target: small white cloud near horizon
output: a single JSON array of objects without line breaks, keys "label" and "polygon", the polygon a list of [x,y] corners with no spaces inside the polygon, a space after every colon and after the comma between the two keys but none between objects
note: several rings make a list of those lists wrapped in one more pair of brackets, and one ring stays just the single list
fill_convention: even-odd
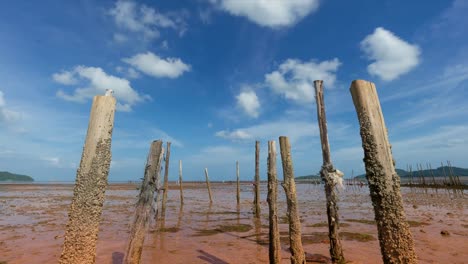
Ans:
[{"label": "small white cloud near horizon", "polygon": [[363,41],[360,42],[361,49],[365,54],[368,59],[375,62],[368,65],[367,70],[369,74],[380,77],[383,81],[391,81],[408,72],[415,68],[420,62],[420,56],[421,52],[418,46],[407,42],[389,31],[381,27],[377,27],[373,33],[365,37]]},{"label": "small white cloud near horizon", "polygon": [[[108,12],[114,19],[115,24],[122,30],[135,33],[142,34],[144,40],[151,40],[160,37],[160,29],[169,28],[178,32],[181,37],[187,29],[184,13],[173,12],[164,14],[151,7],[128,0],[118,0],[113,8]],[[114,41],[121,43],[126,41],[127,37],[121,33],[116,33],[114,36]]]},{"label": "small white cloud near horizon", "polygon": [[162,58],[155,54],[150,52],[136,54],[132,57],[128,58],[124,58],[123,61],[129,64],[145,74],[158,78],[162,78],[165,77],[174,79],[180,76],[185,72],[189,72],[191,70],[191,66],[189,64],[185,64],[180,58]]},{"label": "small white cloud near horizon", "polygon": [[[107,74],[103,69],[98,67],[76,66],[72,71],[63,71],[59,74],[64,75],[71,76],[70,78],[78,79],[88,83],[85,87],[77,87],[71,95],[59,89],[56,94],[58,97],[67,101],[78,102],[85,102],[90,99],[91,99],[96,95],[104,95],[107,89],[111,88],[114,92],[114,95],[118,101],[117,110],[122,111],[131,111],[133,106],[138,103],[150,99],[149,95],[141,95],[136,90],[131,87],[130,82],[126,79]],[[58,83],[63,84],[63,82],[58,81],[54,79]]]},{"label": "small white cloud near horizon", "polygon": [[253,90],[245,90],[247,91],[243,91],[238,95],[236,96],[237,104],[238,107],[243,110],[244,113],[253,118],[258,118],[259,114],[260,104],[259,100],[256,94]]},{"label": "small white cloud near horizon", "polygon": [[226,139],[233,140],[242,140],[251,139],[252,137],[252,135],[241,129],[237,129],[239,130],[229,131],[225,130],[219,131],[215,133],[215,136]]},{"label": "small white cloud near horizon", "polygon": [[6,105],[6,103],[3,92],[1,90],[0,92],[0,124],[7,123],[11,123],[9,122],[15,121],[21,118],[21,114],[20,113],[7,108]]},{"label": "small white cloud near horizon", "polygon": [[232,0],[211,0],[210,2],[219,8],[235,16],[242,16],[259,25],[272,28],[276,28],[292,26],[301,20],[309,14],[317,10],[321,1],[317,0],[250,0],[246,1]]},{"label": "small white cloud near horizon", "polygon": [[274,93],[282,95],[287,99],[299,103],[310,103],[314,101],[314,80],[323,80],[326,87],[333,87],[336,80],[336,73],[341,63],[337,58],[331,60],[319,62],[312,60],[308,62],[303,62],[296,59],[289,59],[282,63],[277,70],[265,75],[265,85],[269,87]]}]

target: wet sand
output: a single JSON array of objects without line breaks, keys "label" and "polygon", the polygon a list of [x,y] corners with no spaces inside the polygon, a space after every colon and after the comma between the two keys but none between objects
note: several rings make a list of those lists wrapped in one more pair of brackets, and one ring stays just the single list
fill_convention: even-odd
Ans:
[{"label": "wet sand", "polygon": [[[266,185],[262,185],[261,220],[255,221],[252,212],[253,189],[251,184],[241,184],[241,207],[236,206],[236,184],[212,183],[213,204],[209,207],[208,196],[204,183],[184,185],[185,205],[180,207],[178,186],[173,185],[169,192],[166,219],[153,224],[146,238],[143,252],[142,263],[268,263],[268,206],[266,202]],[[73,193],[73,184],[0,184],[0,263],[57,263],[61,250],[67,217],[67,213]],[[440,189],[404,188],[402,190],[407,217],[415,242],[419,263],[467,263],[468,255],[468,192]],[[342,243],[346,259],[355,263],[382,263],[369,193],[366,187],[348,186],[340,192],[339,212],[341,221]],[[121,264],[123,258],[138,191],[134,184],[111,184],[107,189],[97,249],[96,263]],[[302,226],[304,250],[317,261],[312,263],[327,263],[329,246],[327,236],[325,199],[322,185],[298,184],[298,197]],[[286,207],[283,190],[280,186],[278,196],[283,263],[289,263],[286,214]],[[448,231],[449,235],[441,235],[442,230]]]}]

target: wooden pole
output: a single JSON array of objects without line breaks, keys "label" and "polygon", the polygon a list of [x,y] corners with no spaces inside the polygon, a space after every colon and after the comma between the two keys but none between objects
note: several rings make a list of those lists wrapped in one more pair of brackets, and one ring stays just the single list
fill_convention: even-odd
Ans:
[{"label": "wooden pole", "polygon": [[154,201],[154,191],[161,191],[154,188],[159,180],[164,149],[163,149],[161,140],[157,140],[152,142],[146,164],[144,177],[135,211],[134,221],[130,231],[129,243],[128,244],[124,264],[140,264],[144,241],[149,225],[150,217],[153,207],[153,203],[159,201]]},{"label": "wooden pole", "polygon": [[208,169],[206,167],[205,170],[206,182],[209,195],[210,205],[212,202],[212,196],[210,184],[208,173]]},{"label": "wooden pole", "polygon": [[260,145],[260,141],[256,141],[255,148],[255,171],[254,200],[255,211],[254,211],[256,219],[257,218],[259,218],[261,213],[260,200],[260,184],[259,165]]},{"label": "wooden pole", "polygon": [[164,175],[163,194],[162,200],[161,217],[164,218],[165,218],[166,207],[168,192],[169,191],[168,186],[169,165],[170,159],[170,150],[171,142],[167,142],[166,144],[166,148],[165,167]]},{"label": "wooden pole", "polygon": [[345,263],[345,260],[339,236],[339,222],[338,207],[337,203],[338,199],[335,187],[342,179],[343,174],[339,171],[335,169],[332,163],[329,143],[328,139],[327,124],[323,91],[323,80],[315,80],[314,83],[316,96],[317,116],[319,126],[323,160],[323,164],[320,173],[321,177],[325,184],[325,191],[330,243],[330,254],[333,263]]},{"label": "wooden pole", "polygon": [[287,203],[287,207],[289,220],[289,232],[291,255],[291,264],[305,264],[305,254],[302,246],[301,233],[301,226],[298,211],[296,191],[292,161],[290,151],[291,147],[290,146],[289,139],[284,136],[279,137],[280,145],[280,149],[283,169],[283,173],[284,181],[282,185],[285,191]]},{"label": "wooden pole", "polygon": [[80,165],[77,171],[73,199],[69,211],[69,217],[65,234],[63,247],[59,262],[63,264],[86,263],[94,263],[96,254],[96,246],[104,201],[108,175],[111,161],[111,142],[114,120],[114,116],[116,104],[116,99],[111,96],[95,96],[92,104],[88,128]]},{"label": "wooden pole", "polygon": [[180,195],[180,200],[182,206],[184,203],[183,189],[182,176],[182,160],[179,160],[179,179]]},{"label": "wooden pole", "polygon": [[394,162],[391,151],[391,146],[388,140],[388,136],[375,85],[371,82],[360,80],[356,80],[352,82],[350,89],[360,125],[360,132],[362,139],[362,144],[364,151],[364,159],[366,171],[366,176],[368,180],[371,198],[374,209],[377,226],[380,245],[384,263],[417,263],[417,258],[414,249],[413,238],[406,220],[400,188],[400,179],[395,171]]},{"label": "wooden pole", "polygon": [[267,199],[269,207],[269,258],[270,264],[279,264],[281,261],[281,255],[280,253],[281,249],[279,228],[278,224],[277,205],[277,180],[276,157],[276,146],[275,141],[269,141],[268,144],[268,194]]},{"label": "wooden pole", "polygon": [[240,203],[240,178],[239,163],[240,162],[236,161],[236,167],[237,183],[237,194],[236,196],[238,206]]}]

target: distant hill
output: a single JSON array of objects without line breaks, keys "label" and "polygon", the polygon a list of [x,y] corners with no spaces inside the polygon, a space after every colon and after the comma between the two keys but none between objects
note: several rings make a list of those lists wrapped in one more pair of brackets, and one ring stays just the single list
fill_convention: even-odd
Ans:
[{"label": "distant hill", "polygon": [[31,182],[35,180],[33,178],[29,176],[16,174],[8,172],[4,171],[6,172],[0,172],[0,181],[16,181],[27,182]]},{"label": "distant hill", "polygon": [[[440,167],[436,169],[428,170],[430,169],[422,170],[420,173],[417,169],[413,171],[413,177],[419,177],[421,173],[426,177],[432,177],[433,174],[435,178],[436,177],[444,177],[444,169],[445,171],[445,175],[449,175],[450,174],[448,165],[443,167]],[[453,174],[460,176],[468,176],[468,169],[465,168],[453,167],[452,166]],[[410,172],[407,171],[402,169],[396,169],[397,174],[401,177],[411,177]],[[365,179],[366,175],[367,174],[362,174],[355,177],[356,178]]]}]

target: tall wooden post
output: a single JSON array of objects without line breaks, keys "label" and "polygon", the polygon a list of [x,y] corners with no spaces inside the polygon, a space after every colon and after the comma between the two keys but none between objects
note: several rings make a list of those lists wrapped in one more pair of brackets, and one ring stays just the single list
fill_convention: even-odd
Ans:
[{"label": "tall wooden post", "polygon": [[316,97],[317,113],[317,117],[319,125],[323,160],[323,164],[320,173],[321,177],[325,184],[325,191],[330,243],[330,254],[333,263],[345,263],[345,260],[339,236],[339,222],[338,207],[337,203],[338,199],[335,187],[342,179],[338,178],[344,176],[340,172],[335,169],[332,163],[328,138],[326,114],[325,109],[325,105],[323,93],[323,81],[319,80],[314,81]]},{"label": "tall wooden post", "polygon": [[400,191],[400,179],[395,171],[393,158],[383,115],[381,109],[379,100],[375,86],[372,82],[361,80],[356,80],[352,82],[350,89],[360,124],[360,132],[362,139],[362,144],[364,151],[364,161],[366,169],[366,176],[369,183],[370,194],[374,209],[377,224],[379,240],[384,263],[417,263],[417,258],[414,249],[413,239],[405,216],[402,199]]},{"label": "tall wooden post", "polygon": [[209,195],[210,205],[212,202],[212,196],[210,184],[208,173],[208,169],[206,167],[205,170],[206,182]]},{"label": "tall wooden post", "polygon": [[268,141],[268,194],[267,199],[269,207],[269,258],[270,264],[279,264],[281,261],[281,249],[279,228],[278,224],[277,205],[277,180],[276,157],[276,145],[275,141]]},{"label": "tall wooden post", "polygon": [[111,160],[111,142],[114,120],[114,116],[116,104],[116,99],[111,96],[95,96],[92,104],[87,134],[81,159],[80,166],[77,171],[73,199],[69,211],[69,217],[66,229],[61,257],[59,263],[63,264],[86,263],[94,263],[96,254],[96,246],[103,205],[105,196],[105,190],[107,186],[107,181]]},{"label": "tall wooden post", "polygon": [[167,142],[166,144],[166,148],[165,167],[164,179],[163,190],[162,204],[161,213],[161,217],[164,218],[165,218],[166,207],[168,192],[169,191],[168,186],[169,165],[170,159],[170,150],[171,142]]},{"label": "tall wooden post", "polygon": [[301,227],[297,203],[296,189],[295,184],[293,167],[290,150],[291,149],[289,139],[284,136],[279,137],[280,145],[280,149],[283,169],[283,173],[284,181],[282,185],[285,191],[287,203],[287,207],[289,220],[289,233],[291,253],[291,264],[305,264],[305,254],[302,246],[301,233]]},{"label": "tall wooden post", "polygon": [[240,176],[239,167],[239,163],[240,162],[236,161],[236,168],[237,184],[237,194],[236,196],[238,206],[240,203]]},{"label": "tall wooden post", "polygon": [[254,195],[255,217],[259,218],[261,213],[260,200],[260,183],[259,164],[260,145],[260,141],[256,141],[255,148],[255,176]]},{"label": "tall wooden post", "polygon": [[184,202],[183,190],[182,175],[182,160],[179,160],[179,179],[180,195],[180,200],[182,206]]},{"label": "tall wooden post", "polygon": [[161,165],[164,149],[163,149],[161,140],[151,142],[150,151],[147,160],[144,177],[140,190],[138,201],[136,207],[133,224],[131,228],[125,259],[125,264],[140,264],[144,241],[149,225],[151,213],[153,208],[153,203],[159,201],[154,201],[154,191],[160,192],[155,187],[160,177]]}]

